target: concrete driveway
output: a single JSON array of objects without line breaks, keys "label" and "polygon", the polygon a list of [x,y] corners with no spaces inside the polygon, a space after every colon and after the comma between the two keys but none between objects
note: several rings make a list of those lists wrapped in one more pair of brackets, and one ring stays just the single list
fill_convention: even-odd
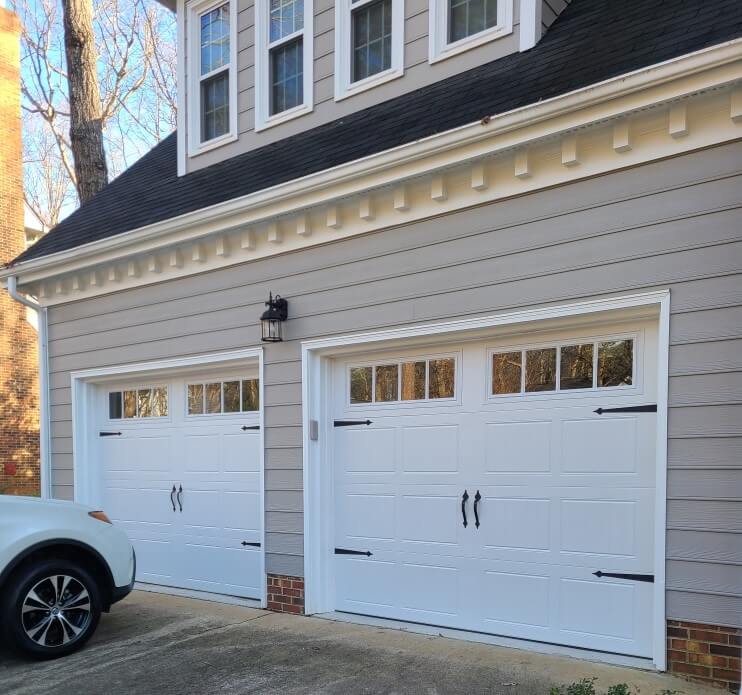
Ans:
[{"label": "concrete driveway", "polygon": [[595,676],[603,687],[624,682],[640,689],[642,695],[653,695],[671,690],[685,695],[720,692],[657,674],[469,642],[319,619],[275,614],[259,610],[136,591],[102,618],[98,632],[83,651],[55,662],[29,663],[0,650],[0,691],[5,695],[52,693],[56,695],[175,695],[229,693],[260,693],[288,695],[310,693],[360,694],[365,693],[440,695],[456,694],[549,695],[549,687]]}]

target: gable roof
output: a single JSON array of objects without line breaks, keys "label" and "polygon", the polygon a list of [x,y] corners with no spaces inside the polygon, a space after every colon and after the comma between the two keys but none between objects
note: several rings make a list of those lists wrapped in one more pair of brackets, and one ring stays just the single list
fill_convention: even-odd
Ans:
[{"label": "gable roof", "polygon": [[536,47],[524,53],[515,53],[358,112],[180,177],[177,173],[177,140],[174,132],[21,255],[13,264],[60,252],[210,206],[377,153],[565,93],[742,36],[742,1],[728,0],[573,0]]}]

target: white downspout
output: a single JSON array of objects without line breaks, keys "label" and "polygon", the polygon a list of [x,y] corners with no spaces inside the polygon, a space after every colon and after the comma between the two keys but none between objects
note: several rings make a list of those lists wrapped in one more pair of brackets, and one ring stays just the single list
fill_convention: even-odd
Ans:
[{"label": "white downspout", "polygon": [[42,499],[51,498],[50,422],[49,391],[47,310],[47,309],[36,302],[17,292],[17,276],[8,276],[7,281],[7,288],[10,295],[14,300],[35,311],[38,317],[39,385],[40,411],[40,492]]}]

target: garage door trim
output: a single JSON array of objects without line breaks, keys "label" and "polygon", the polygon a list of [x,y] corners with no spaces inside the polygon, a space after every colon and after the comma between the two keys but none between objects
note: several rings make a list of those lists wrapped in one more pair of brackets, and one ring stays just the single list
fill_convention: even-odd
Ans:
[{"label": "garage door trim", "polygon": [[[95,399],[97,386],[115,380],[140,378],[146,375],[171,377],[208,368],[230,369],[257,362],[259,383],[259,489],[260,517],[264,518],[265,483],[264,478],[264,363],[262,346],[261,347],[128,364],[78,371],[71,373],[74,500],[79,503],[95,506],[100,503],[95,498],[94,477],[97,473],[96,461],[94,460],[92,442],[97,436],[97,420],[95,410]],[[260,576],[265,577],[265,523],[261,531],[261,559]],[[260,605],[265,608],[267,599],[265,582],[261,582]]]},{"label": "garage door trim", "polygon": [[332,561],[334,556],[327,550],[333,545],[327,510],[332,507],[328,448],[332,441],[332,391],[330,387],[331,357],[353,350],[390,348],[428,339],[458,341],[495,329],[511,330],[517,326],[520,333],[532,330],[541,322],[557,319],[571,320],[612,318],[644,308],[658,313],[657,402],[655,535],[653,633],[653,664],[659,671],[666,668],[665,643],[665,540],[666,518],[667,426],[670,295],[669,289],[651,292],[528,309],[479,317],[417,325],[306,341],[302,342],[304,529],[305,608],[308,614],[334,612]]}]

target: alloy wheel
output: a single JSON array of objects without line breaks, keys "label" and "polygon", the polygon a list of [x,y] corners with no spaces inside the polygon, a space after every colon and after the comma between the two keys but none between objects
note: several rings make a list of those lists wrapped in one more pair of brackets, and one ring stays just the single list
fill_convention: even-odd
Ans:
[{"label": "alloy wheel", "polygon": [[56,574],[44,578],[35,584],[27,593],[23,601],[21,611],[22,626],[28,638],[38,645],[48,648],[66,646],[84,635],[91,622],[92,616],[90,595],[86,587],[75,577],[63,574]]}]

